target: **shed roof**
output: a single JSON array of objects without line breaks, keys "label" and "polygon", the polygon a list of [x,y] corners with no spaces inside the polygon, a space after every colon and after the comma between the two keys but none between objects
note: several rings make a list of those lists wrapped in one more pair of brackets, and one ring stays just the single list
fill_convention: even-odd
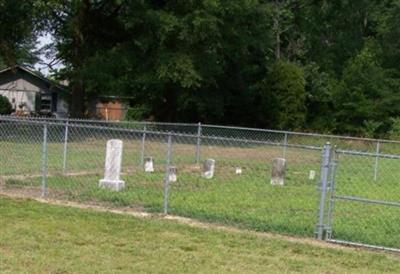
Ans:
[{"label": "shed roof", "polygon": [[24,66],[18,65],[14,65],[16,66],[11,66],[4,69],[0,70],[0,76],[3,74],[10,72],[13,72],[19,70],[29,74],[37,79],[46,83],[52,87],[58,90],[62,90],[61,91],[65,89],[65,86],[64,86],[53,81],[43,76],[37,72],[30,69]]}]

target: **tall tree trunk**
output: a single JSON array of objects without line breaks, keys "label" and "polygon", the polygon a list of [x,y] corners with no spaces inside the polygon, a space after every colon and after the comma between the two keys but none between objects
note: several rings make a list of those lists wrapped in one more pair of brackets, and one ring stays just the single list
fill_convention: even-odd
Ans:
[{"label": "tall tree trunk", "polygon": [[71,98],[70,113],[71,117],[76,118],[82,118],[85,116],[86,108],[86,95],[85,88],[84,79],[82,79],[81,70],[85,65],[85,59],[87,59],[87,52],[85,48],[85,43],[87,39],[87,34],[85,33],[86,17],[89,16],[92,5],[90,0],[84,0],[77,13],[76,18],[77,23],[72,31],[73,41],[72,45],[73,45],[71,62],[73,65],[75,71],[72,75],[71,84],[72,82],[71,93]]},{"label": "tall tree trunk", "polygon": [[80,79],[73,83],[71,89],[70,111],[70,114],[72,118],[83,118],[85,114],[85,91],[84,84],[82,79]]},{"label": "tall tree trunk", "polygon": [[281,41],[279,29],[278,30],[276,33],[276,47],[275,56],[278,61],[281,57]]},{"label": "tall tree trunk", "polygon": [[281,4],[279,0],[275,0],[275,13],[273,21],[273,28],[275,32],[275,36],[276,42],[275,40],[276,45],[275,50],[275,56],[278,61],[281,57],[281,33],[280,18],[280,14]]}]

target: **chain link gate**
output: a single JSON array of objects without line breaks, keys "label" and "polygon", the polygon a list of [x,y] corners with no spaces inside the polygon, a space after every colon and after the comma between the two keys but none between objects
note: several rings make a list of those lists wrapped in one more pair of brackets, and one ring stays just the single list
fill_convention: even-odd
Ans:
[{"label": "chain link gate", "polygon": [[[324,148],[321,170],[321,181],[319,185],[320,197],[318,222],[316,228],[316,238],[323,239],[329,242],[391,251],[400,252],[400,178],[399,174],[400,164],[400,156],[385,154],[340,150],[327,143]],[[379,177],[371,176],[371,169],[379,157],[382,172]]]}]

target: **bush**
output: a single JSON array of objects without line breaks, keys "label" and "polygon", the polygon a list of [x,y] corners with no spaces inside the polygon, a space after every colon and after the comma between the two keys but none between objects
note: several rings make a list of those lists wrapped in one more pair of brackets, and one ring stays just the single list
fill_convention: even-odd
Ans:
[{"label": "bush", "polygon": [[389,132],[389,135],[390,139],[397,140],[399,140],[400,138],[400,117],[395,117],[390,119],[392,124],[391,129]]},{"label": "bush", "polygon": [[147,107],[143,105],[139,105],[141,106],[131,107],[129,108],[126,115],[126,120],[136,121],[146,119],[150,112],[150,109]]},{"label": "bush", "polygon": [[0,95],[0,114],[2,115],[6,115],[11,114],[12,110],[12,106],[8,99],[4,96]]},{"label": "bush", "polygon": [[296,64],[285,61],[279,61],[273,65],[269,74],[267,84],[270,91],[269,100],[274,103],[271,107],[274,114],[274,122],[273,127],[279,129],[294,130],[299,129],[304,125],[306,114],[306,110],[305,101],[306,97],[305,88],[305,81],[303,69]]}]

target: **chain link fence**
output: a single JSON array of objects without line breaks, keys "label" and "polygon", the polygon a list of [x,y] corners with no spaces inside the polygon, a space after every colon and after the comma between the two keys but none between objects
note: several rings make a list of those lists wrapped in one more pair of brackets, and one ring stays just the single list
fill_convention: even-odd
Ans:
[{"label": "chain link fence", "polygon": [[[23,119],[1,116],[0,121],[0,154],[3,159],[0,163],[0,187],[2,193],[61,200],[157,213],[165,213],[250,229],[323,239],[343,243],[357,243],[394,250],[399,249],[400,215],[399,207],[400,193],[397,180],[399,158],[396,154],[398,143],[391,141],[253,129],[226,127],[196,124],[128,123],[120,123],[84,120],[63,120],[35,118]],[[272,184],[274,164],[284,158],[284,168],[280,175],[284,180],[283,185]],[[123,186],[118,192],[101,184],[109,179],[123,182]],[[119,143],[109,140],[122,140],[121,170],[117,169]]]},{"label": "chain link fence", "polygon": [[[333,242],[384,249],[394,251],[400,251],[400,177],[400,155],[371,153],[336,149],[331,165],[335,178],[327,190],[329,206],[328,220],[329,222],[327,240]],[[379,160],[379,174],[375,167]]]}]

